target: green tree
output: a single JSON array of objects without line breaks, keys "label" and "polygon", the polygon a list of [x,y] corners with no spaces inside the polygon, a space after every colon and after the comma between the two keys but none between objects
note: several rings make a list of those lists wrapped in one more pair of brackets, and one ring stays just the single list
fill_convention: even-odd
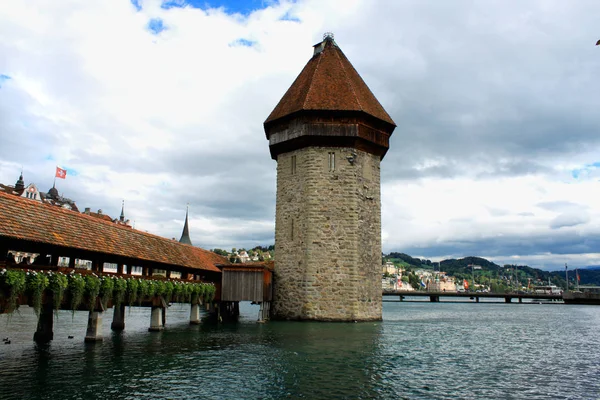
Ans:
[{"label": "green tree", "polygon": [[419,279],[417,275],[413,273],[412,273],[408,275],[409,284],[415,289],[419,289],[420,285]]},{"label": "green tree", "polygon": [[211,250],[211,251],[219,255],[224,256],[228,256],[228,252],[222,249],[216,248],[214,249]]}]

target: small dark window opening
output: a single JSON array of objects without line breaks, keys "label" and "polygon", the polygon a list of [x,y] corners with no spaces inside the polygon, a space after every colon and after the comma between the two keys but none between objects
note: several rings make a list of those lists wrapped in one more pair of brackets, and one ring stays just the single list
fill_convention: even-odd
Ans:
[{"label": "small dark window opening", "polygon": [[291,239],[293,242],[294,238],[294,221],[292,218],[291,223]]},{"label": "small dark window opening", "polygon": [[328,163],[329,171],[331,172],[335,171],[335,152],[329,152],[328,155]]}]

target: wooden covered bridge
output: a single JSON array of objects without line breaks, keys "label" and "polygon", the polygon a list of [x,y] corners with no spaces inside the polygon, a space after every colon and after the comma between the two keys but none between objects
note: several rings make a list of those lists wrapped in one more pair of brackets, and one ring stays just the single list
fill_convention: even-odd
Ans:
[{"label": "wooden covered bridge", "polygon": [[[241,282],[230,279],[239,270],[224,257],[203,249],[133,229],[128,226],[118,224],[55,206],[0,192],[0,268],[53,271],[68,273],[91,274],[131,279],[167,281],[183,285],[197,283],[214,285],[214,297],[207,306],[214,307],[215,311],[231,312],[237,309],[236,302],[246,300],[261,302],[270,298],[271,269],[264,265],[257,265],[247,269]],[[163,330],[166,315],[165,310],[169,300],[155,294],[141,300],[138,304],[152,307],[150,330]],[[37,331],[33,338],[39,341],[52,340],[52,303],[46,299],[40,311]],[[99,301],[88,310],[90,314],[86,339],[92,341],[101,339],[102,313],[106,305]],[[115,308],[112,326],[114,330],[124,329],[124,301]],[[199,301],[191,301],[190,323],[199,323]],[[222,288],[227,295],[225,311],[220,309]],[[6,311],[6,307],[2,307],[2,289],[0,286],[0,312]],[[248,279],[248,273],[260,277]],[[60,304],[59,308],[68,308],[68,304]],[[18,301],[25,302],[29,301],[21,296]],[[227,276],[225,287],[221,281]],[[248,283],[257,287],[247,287]]]}]

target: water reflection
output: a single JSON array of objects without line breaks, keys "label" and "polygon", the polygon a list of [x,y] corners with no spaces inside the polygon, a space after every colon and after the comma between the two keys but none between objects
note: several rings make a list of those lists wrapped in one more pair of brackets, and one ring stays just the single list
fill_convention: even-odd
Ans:
[{"label": "water reflection", "polygon": [[268,324],[273,330],[272,342],[277,349],[277,357],[270,362],[269,370],[281,372],[275,378],[276,385],[281,388],[281,394],[294,397],[302,397],[310,393],[315,398],[344,398],[353,397],[372,398],[377,397],[373,380],[375,376],[370,367],[374,353],[376,353],[381,337],[381,322],[353,324],[355,323],[275,322]]}]

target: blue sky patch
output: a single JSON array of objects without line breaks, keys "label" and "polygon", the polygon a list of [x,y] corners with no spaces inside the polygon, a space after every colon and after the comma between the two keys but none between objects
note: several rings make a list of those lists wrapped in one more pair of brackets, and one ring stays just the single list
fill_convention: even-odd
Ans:
[{"label": "blue sky patch", "polygon": [[263,9],[274,1],[256,0],[164,0],[161,6],[164,9],[189,7],[202,9],[223,7],[228,14],[241,13],[239,14],[247,15],[256,10]]},{"label": "blue sky patch", "polygon": [[147,26],[148,30],[150,30],[153,34],[157,35],[161,33],[163,31],[167,29],[164,25],[162,19],[158,18],[152,18],[149,22]]},{"label": "blue sky patch", "polygon": [[302,21],[299,18],[292,15],[288,12],[285,13],[280,19],[280,20],[285,21],[297,22],[298,23]]},{"label": "blue sky patch", "polygon": [[3,74],[0,74],[0,88],[2,88],[3,83],[11,79],[11,77],[7,75]]},{"label": "blue sky patch", "polygon": [[140,3],[141,0],[130,0],[130,3],[135,7],[137,11],[141,11],[142,7]]},{"label": "blue sky patch", "polygon": [[201,1],[187,0],[163,0],[162,5],[161,3],[161,8],[165,9],[178,8],[183,8],[187,6],[189,6],[193,8],[201,8],[201,5],[204,5],[205,3]]},{"label": "blue sky patch", "polygon": [[240,46],[247,47],[251,47],[258,43],[256,41],[252,41],[247,39],[241,38],[242,39],[238,39],[228,45],[231,47],[236,47]]},{"label": "blue sky patch", "polygon": [[600,168],[600,162],[593,162],[595,163],[585,165],[583,168],[576,169],[572,170],[571,174],[573,178],[577,179],[580,177],[582,173],[588,172],[591,170]]}]

